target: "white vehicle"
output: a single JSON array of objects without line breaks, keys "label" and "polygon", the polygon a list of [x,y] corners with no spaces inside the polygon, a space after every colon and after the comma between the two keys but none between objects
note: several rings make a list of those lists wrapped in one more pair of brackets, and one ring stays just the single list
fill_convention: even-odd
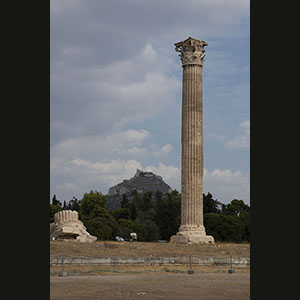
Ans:
[{"label": "white vehicle", "polygon": [[130,233],[131,241],[137,240],[137,234],[135,233]]}]

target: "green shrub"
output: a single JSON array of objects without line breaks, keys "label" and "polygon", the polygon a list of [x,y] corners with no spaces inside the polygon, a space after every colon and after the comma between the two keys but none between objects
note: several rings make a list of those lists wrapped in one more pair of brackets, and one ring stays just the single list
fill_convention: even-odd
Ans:
[{"label": "green shrub", "polygon": [[235,216],[218,214],[216,213],[209,213],[204,215],[204,224],[206,231],[207,235],[212,235],[216,241],[239,242],[243,241],[245,234],[245,225]]}]

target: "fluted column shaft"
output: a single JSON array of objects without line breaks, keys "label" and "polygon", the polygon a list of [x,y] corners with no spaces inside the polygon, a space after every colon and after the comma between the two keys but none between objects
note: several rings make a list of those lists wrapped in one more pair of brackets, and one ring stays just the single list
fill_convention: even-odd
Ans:
[{"label": "fluted column shaft", "polygon": [[185,64],[183,68],[182,106],[182,131],[181,142],[182,146],[181,169],[181,200],[182,204],[181,211],[181,225],[185,227],[203,226],[203,195],[202,190],[203,164],[202,113],[202,66],[194,64]]},{"label": "fluted column shaft", "polygon": [[61,211],[60,211],[55,214],[54,215],[54,223],[62,223],[67,222],[78,221],[78,212],[76,211],[67,210],[63,210]]},{"label": "fluted column shaft", "polygon": [[214,243],[214,238],[206,234],[203,222],[203,189],[202,185],[203,173],[203,130],[202,126],[203,120],[202,115],[203,111],[202,96],[202,68],[205,55],[204,47],[208,45],[207,42],[189,37],[189,38],[181,42],[175,43],[175,51],[180,52],[180,56],[182,64],[183,70],[182,105],[182,119],[181,144],[182,150],[181,155],[181,225],[178,232],[170,238],[170,242],[175,243]]}]

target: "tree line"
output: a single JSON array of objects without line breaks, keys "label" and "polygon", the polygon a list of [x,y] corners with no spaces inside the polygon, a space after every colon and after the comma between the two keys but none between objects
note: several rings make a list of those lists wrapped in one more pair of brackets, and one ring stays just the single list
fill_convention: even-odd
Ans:
[{"label": "tree line", "polygon": [[[94,190],[84,194],[82,199],[79,200],[75,197],[67,203],[59,201],[54,194],[50,208],[50,223],[54,221],[54,214],[61,210],[68,209],[77,211],[80,219],[84,224],[88,232],[92,235],[97,236],[98,240],[115,240],[116,235],[128,240],[131,232],[137,233],[138,241],[148,241],[169,240],[172,235],[176,234],[179,228],[181,219],[181,194],[176,190],[164,196],[158,190],[155,194],[155,200],[152,199],[152,192],[146,192],[142,195],[138,194],[136,190],[132,191],[133,200],[129,201],[124,193],[121,203],[121,207],[113,210],[106,209],[107,197],[100,192]],[[229,204],[224,204],[214,199],[211,193],[207,193],[207,195],[203,194],[203,206],[204,224],[207,235],[212,235],[216,241],[237,242],[250,242],[250,207],[242,200],[234,199]]]}]

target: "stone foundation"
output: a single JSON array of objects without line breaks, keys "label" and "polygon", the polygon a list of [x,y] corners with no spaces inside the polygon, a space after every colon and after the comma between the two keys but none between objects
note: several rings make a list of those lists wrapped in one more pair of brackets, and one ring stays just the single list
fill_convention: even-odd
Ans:
[{"label": "stone foundation", "polygon": [[170,238],[170,242],[173,243],[181,243],[186,244],[190,243],[197,244],[201,244],[214,243],[214,239],[212,236],[206,235],[205,229],[204,226],[180,226],[179,231],[176,235],[174,235]]},{"label": "stone foundation", "polygon": [[206,235],[204,236],[199,232],[192,232],[194,233],[188,232],[178,232],[177,234],[172,236],[170,240],[171,243],[193,244],[203,244],[214,243],[214,238],[211,236]]},{"label": "stone foundation", "polygon": [[76,240],[82,242],[93,242],[98,238],[91,235],[86,231],[86,227],[84,226],[83,222],[78,219],[78,211],[64,210],[57,212],[54,216],[54,223],[50,223],[50,240]]}]

